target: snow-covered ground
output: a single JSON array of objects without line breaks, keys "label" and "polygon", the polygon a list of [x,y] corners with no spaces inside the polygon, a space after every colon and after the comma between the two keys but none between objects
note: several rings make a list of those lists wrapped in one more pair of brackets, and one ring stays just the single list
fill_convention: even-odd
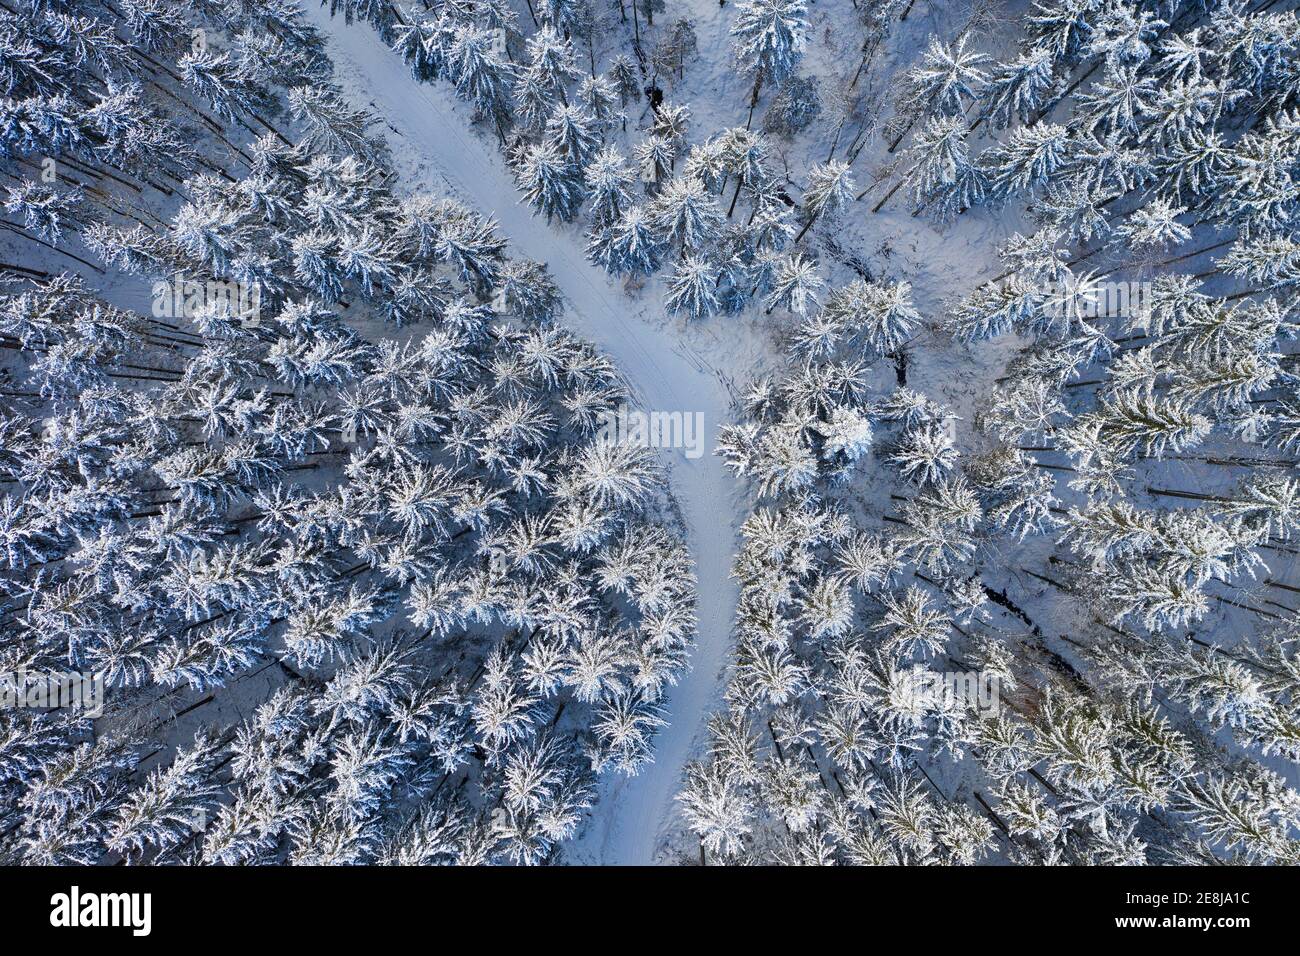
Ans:
[{"label": "snow-covered ground", "polygon": [[[663,824],[671,809],[683,766],[693,753],[695,738],[720,691],[729,654],[736,591],[729,577],[738,522],[743,519],[744,495],[712,452],[718,425],[731,416],[728,373],[683,343],[663,318],[657,296],[634,301],[584,258],[577,235],[557,230],[513,200],[517,192],[495,144],[468,129],[468,116],[446,87],[416,84],[401,61],[369,29],[346,25],[319,6],[307,6],[308,19],[329,37],[329,50],[339,77],[356,101],[384,117],[395,165],[408,189],[445,190],[497,220],[515,253],[547,264],[568,301],[567,322],[617,362],[639,404],[646,409],[703,413],[707,454],[691,461],[681,450],[662,450],[699,576],[699,634],[691,668],[665,702],[671,724],[657,738],[654,762],[636,777],[606,783],[597,813],[565,857],[574,863],[637,864],[653,862]],[[755,347],[738,328],[718,328],[717,354],[734,355]]]}]

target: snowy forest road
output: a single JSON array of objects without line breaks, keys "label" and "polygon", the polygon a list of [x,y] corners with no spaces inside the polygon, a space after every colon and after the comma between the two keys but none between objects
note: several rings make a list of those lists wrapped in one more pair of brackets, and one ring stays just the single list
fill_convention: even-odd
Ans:
[{"label": "snowy forest road", "polygon": [[742,508],[740,492],[713,451],[717,427],[729,417],[730,395],[716,369],[685,355],[670,326],[648,322],[648,309],[660,307],[658,295],[633,300],[586,260],[575,234],[553,228],[518,202],[515,186],[498,150],[468,129],[466,109],[445,84],[421,85],[412,78],[403,62],[364,24],[347,25],[320,5],[306,4],[305,15],[327,38],[329,53],[354,104],[377,112],[387,125],[394,163],[408,189],[441,177],[453,194],[481,212],[495,216],[514,253],[547,263],[567,302],[567,324],[615,360],[638,402],[647,410],[702,412],[705,420],[705,455],[691,461],[679,450],[661,451],[686,528],[699,579],[699,631],[689,670],[666,697],[669,725],[657,736],[654,761],[636,777],[607,781],[586,830],[564,852],[569,862],[593,864],[644,864],[655,862],[659,836],[670,813],[685,763],[691,758],[706,715],[717,705],[728,655],[736,589],[729,575]]}]

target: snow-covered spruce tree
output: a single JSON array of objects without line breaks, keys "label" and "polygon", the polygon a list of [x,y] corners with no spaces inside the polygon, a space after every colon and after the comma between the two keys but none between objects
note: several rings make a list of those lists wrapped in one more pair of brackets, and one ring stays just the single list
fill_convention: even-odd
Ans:
[{"label": "snow-covered spruce tree", "polygon": [[893,152],[918,122],[944,117],[961,118],[988,79],[984,67],[988,58],[973,48],[968,25],[950,45],[933,35],[919,64],[909,71],[899,93],[899,102],[891,125],[899,129],[891,138],[888,151]]},{"label": "snow-covered spruce tree", "polygon": [[854,184],[848,165],[842,162],[832,160],[828,163],[814,166],[809,172],[807,187],[804,194],[803,213],[805,220],[804,225],[795,238],[796,243],[821,218],[832,218],[851,201],[854,195]]},{"label": "snow-covered spruce tree", "polygon": [[764,116],[763,125],[764,132],[789,139],[806,129],[822,112],[822,96],[817,77],[793,75],[787,78],[778,88]]},{"label": "snow-covered spruce tree", "polygon": [[988,189],[986,173],[972,162],[968,150],[966,126],[963,120],[956,117],[939,117],[930,119],[915,135],[910,151],[914,164],[909,175],[918,209],[929,206],[940,220],[947,220],[984,201]]},{"label": "snow-covered spruce tree", "polygon": [[718,283],[717,270],[705,259],[688,255],[678,263],[669,281],[666,304],[672,313],[684,313],[687,319],[698,321],[708,318],[718,310],[718,303],[715,291]]},{"label": "snow-covered spruce tree", "polygon": [[529,146],[521,158],[517,172],[518,182],[525,200],[550,221],[553,217],[567,222],[576,216],[586,197],[586,186],[580,166],[575,163],[559,143],[553,141],[542,145]]},{"label": "snow-covered spruce tree", "polygon": [[763,85],[777,86],[790,74],[801,58],[808,31],[807,8],[803,0],[741,0],[731,29],[737,63],[754,78],[749,107],[750,120]]}]

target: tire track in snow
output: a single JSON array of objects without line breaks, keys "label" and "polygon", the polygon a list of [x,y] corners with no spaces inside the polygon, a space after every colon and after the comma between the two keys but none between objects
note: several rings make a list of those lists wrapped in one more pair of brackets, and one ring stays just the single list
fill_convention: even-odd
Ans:
[{"label": "tire track in snow", "polygon": [[686,350],[670,329],[651,325],[642,318],[648,305],[632,303],[586,259],[572,235],[553,228],[518,202],[515,186],[497,149],[469,133],[447,86],[416,84],[401,59],[384,45],[368,25],[347,26],[320,6],[308,4],[304,14],[325,37],[340,80],[357,106],[370,106],[397,136],[388,138],[396,166],[407,187],[415,187],[430,166],[459,198],[496,218],[514,253],[547,263],[567,302],[566,323],[612,358],[624,375],[634,396],[647,409],[704,413],[705,455],[690,461],[678,450],[660,453],[684,520],[699,580],[698,635],[689,670],[665,698],[670,724],[656,738],[654,762],[632,779],[616,778],[606,783],[585,831],[564,853],[573,862],[611,864],[654,863],[664,825],[672,813],[683,766],[693,754],[707,714],[718,706],[729,649],[736,590],[729,575],[742,508],[737,488],[713,452],[717,427],[729,417],[730,398],[722,374],[697,352]]}]

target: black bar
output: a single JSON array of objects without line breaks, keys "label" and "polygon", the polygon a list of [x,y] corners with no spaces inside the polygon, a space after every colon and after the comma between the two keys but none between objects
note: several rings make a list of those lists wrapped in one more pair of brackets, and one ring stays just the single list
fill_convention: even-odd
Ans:
[{"label": "black bar", "polygon": [[[516,935],[537,945],[567,925],[584,940],[603,949],[618,945],[637,924],[664,943],[683,931],[696,938],[707,924],[724,933],[744,929],[770,931],[785,918],[771,903],[784,899],[793,903],[786,926],[821,935],[806,917],[819,910],[829,930],[867,941],[907,933],[922,943],[1005,946],[1011,933],[1026,946],[1104,939],[1146,944],[1197,937],[1230,946],[1260,929],[1277,933],[1290,924],[1284,909],[1293,909],[1295,870],[1280,868],[1028,868],[820,869],[732,868],[589,869],[199,868],[111,868],[0,868],[0,914],[7,941],[48,934],[49,938],[112,939],[126,945],[202,941],[300,945],[316,940],[338,946],[350,934],[379,932],[385,946],[400,944],[386,929],[476,927],[493,939]],[[82,901],[91,893],[150,893],[148,937],[135,936],[131,927],[55,927],[50,924],[56,893],[68,896],[75,885]],[[1249,925],[1226,925],[1243,917]],[[592,932],[603,926],[615,936]]]}]

